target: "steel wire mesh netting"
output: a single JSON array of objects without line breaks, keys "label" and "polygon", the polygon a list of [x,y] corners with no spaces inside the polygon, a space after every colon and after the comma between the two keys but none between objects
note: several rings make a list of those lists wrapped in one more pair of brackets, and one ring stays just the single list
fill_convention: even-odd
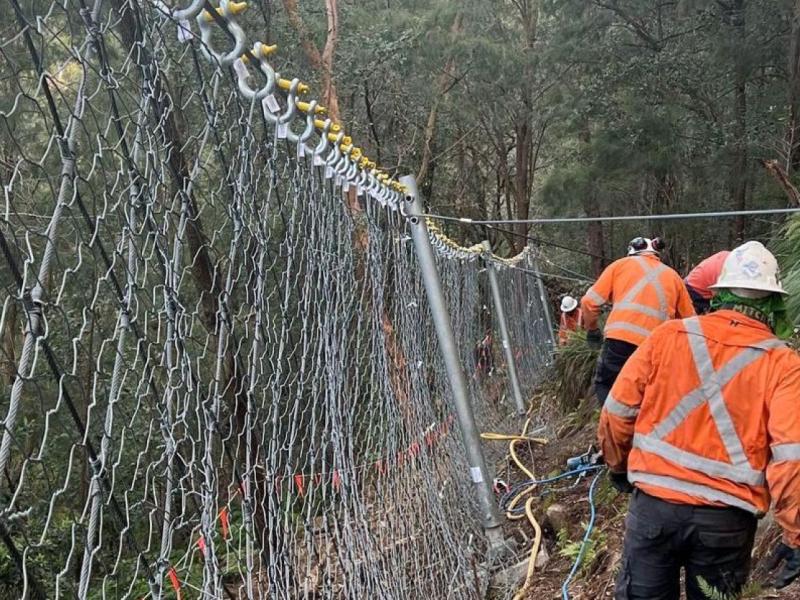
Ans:
[{"label": "steel wire mesh netting", "polygon": [[[389,598],[467,597],[474,585],[472,560],[484,551],[445,373],[404,217],[356,194],[264,118],[260,102],[240,94],[234,69],[209,59],[199,38],[180,34],[179,25],[156,4],[118,0],[66,3],[11,0],[12,10],[3,12],[0,171],[5,193],[0,239],[4,293],[0,323],[3,431],[0,446],[0,597],[142,598],[151,597]],[[478,262],[438,259],[467,374],[476,370],[474,343],[483,336],[481,308],[488,300]],[[545,336],[524,297],[529,291],[508,273],[509,314],[517,344],[539,349]],[[512,410],[473,376],[471,390],[479,424],[500,422]],[[546,358],[538,354],[521,370],[526,384],[538,376]]]},{"label": "steel wire mesh netting", "polygon": [[516,268],[500,266],[497,274],[499,285],[502,291],[505,310],[508,324],[511,349],[514,356],[523,396],[529,398],[543,378],[547,368],[552,362],[552,344],[553,340],[546,313],[548,299],[542,297],[537,274],[538,268],[527,252]]}]

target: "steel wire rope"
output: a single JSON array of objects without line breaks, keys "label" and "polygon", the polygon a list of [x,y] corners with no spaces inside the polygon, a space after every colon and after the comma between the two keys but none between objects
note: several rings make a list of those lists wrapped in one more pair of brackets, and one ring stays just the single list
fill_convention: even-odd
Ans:
[{"label": "steel wire rope", "polygon": [[[107,253],[100,242],[97,243],[100,250],[118,294],[121,296],[122,294],[121,288],[117,282],[112,270],[110,260]],[[112,112],[114,116],[114,121],[118,128],[121,121],[113,101],[113,93],[110,94],[112,101]],[[120,141],[123,147],[123,152],[130,165],[130,157],[125,145],[125,138],[121,131],[119,131]],[[80,206],[83,207],[81,211],[86,219],[91,223],[91,219],[83,204],[80,200],[80,196],[76,194]],[[60,125],[60,121],[57,112],[53,116],[56,127],[63,131]],[[87,29],[92,27],[92,23],[87,23]],[[40,65],[40,61],[35,59],[36,63]],[[102,49],[102,43],[97,46]],[[44,85],[48,86],[45,80]],[[105,70],[108,65],[104,65]],[[230,591],[226,590],[229,595]],[[132,324],[134,328],[136,324]],[[81,437],[85,437],[84,433]],[[84,12],[84,19],[86,17]],[[27,33],[27,29],[24,31]],[[45,89],[49,89],[47,86]]]},{"label": "steel wire rope", "polygon": [[[74,131],[74,125],[69,131],[62,126],[43,68],[30,35],[30,27],[23,14],[17,0],[11,0],[27,46],[37,70],[59,139],[66,144],[62,149],[69,157],[72,153],[68,136],[70,131]],[[61,391],[71,416],[83,439],[93,467],[98,463],[99,457],[92,444],[87,439],[87,429],[78,413],[76,408],[66,387],[61,385]],[[24,280],[13,256],[9,250],[5,235],[0,231],[4,256],[17,281],[18,289],[23,290]],[[54,355],[46,339],[38,339],[45,353],[46,361],[57,382],[63,381],[63,375],[58,366]],[[119,504],[112,494],[109,498],[110,504],[124,525],[126,521]],[[134,538],[127,538],[138,554],[144,568],[149,572],[149,565],[145,559]],[[79,192],[75,189],[75,199],[84,217],[91,223],[91,219],[80,198]],[[103,250],[104,259],[110,263],[107,253]],[[97,1],[93,10],[97,11],[101,2]],[[118,291],[121,292],[118,282],[114,281]],[[104,482],[110,490],[107,479],[103,476]],[[27,578],[27,573],[23,568],[23,577]],[[6,421],[6,434],[10,427]],[[37,301],[32,298],[25,303]],[[29,327],[33,327],[32,321],[29,320]],[[21,385],[22,377],[17,379]],[[153,579],[151,571],[148,578]],[[74,115],[71,123],[75,124]],[[19,366],[18,371],[24,370]],[[46,265],[45,258],[42,265]],[[30,313],[30,306],[26,312]]]},{"label": "steel wire rope", "polygon": [[734,217],[741,216],[789,214],[800,213],[800,208],[777,208],[775,209],[755,209],[747,210],[660,214],[571,217],[538,218],[528,219],[476,219],[429,213],[420,215],[420,217],[437,221],[452,222],[470,225],[504,225],[527,224],[531,225],[600,222],[655,220],[673,220]]},{"label": "steel wire rope", "polygon": [[[129,166],[130,172],[136,174],[135,164],[131,159],[121,127],[121,119],[114,100],[113,87],[108,88],[113,119],[118,132],[118,135],[123,152],[123,156]],[[102,64],[102,70],[107,71],[108,67],[102,36],[94,33]],[[98,243],[102,255],[107,264],[109,272],[113,273],[107,254],[102,247],[102,243]],[[92,29],[97,27],[92,23],[87,21],[87,28]],[[229,459],[235,470],[235,460],[229,455]],[[221,433],[223,430],[218,423],[215,425]],[[167,476],[167,483],[170,484],[172,480],[171,477]],[[226,588],[226,593],[231,596],[231,592]],[[117,284],[117,286],[118,293],[122,292]],[[84,213],[88,218],[88,212],[84,211]],[[59,119],[56,114],[53,119]],[[162,561],[165,559],[162,555]]]},{"label": "steel wire rope", "polygon": [[490,231],[494,231],[533,242],[540,245],[546,245],[565,250],[571,252],[599,259],[605,259],[606,257],[577,248],[560,244],[556,242],[536,236],[532,236],[527,234],[523,234],[507,229],[485,224],[483,225],[475,224],[475,227],[482,227]]}]

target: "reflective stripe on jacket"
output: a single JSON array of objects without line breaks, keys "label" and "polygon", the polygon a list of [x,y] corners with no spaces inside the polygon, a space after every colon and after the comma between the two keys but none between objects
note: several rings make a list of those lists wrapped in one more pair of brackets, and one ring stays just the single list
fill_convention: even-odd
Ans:
[{"label": "reflective stripe on jacket", "polygon": [[582,328],[582,310],[579,308],[569,313],[561,313],[561,316],[559,330],[559,341],[560,345],[565,345],[569,338],[569,334]]},{"label": "reflective stripe on jacket", "polygon": [[628,360],[606,401],[600,418],[599,437],[606,462],[613,471],[628,471],[629,480],[648,493],[668,501],[696,505],[728,505],[761,515],[769,510],[772,496],[777,521],[784,529],[786,542],[795,547],[800,546],[800,357],[774,337],[766,325],[729,309],[707,315],[666,323],[656,329]]},{"label": "reflective stripe on jacket", "polygon": [[660,324],[669,319],[688,317],[695,314],[691,299],[679,275],[673,269],[663,264],[656,255],[642,255],[622,258],[609,265],[581,300],[585,328],[589,330],[596,329],[599,314],[602,306],[609,303],[613,305],[605,326],[605,336],[638,345]]}]

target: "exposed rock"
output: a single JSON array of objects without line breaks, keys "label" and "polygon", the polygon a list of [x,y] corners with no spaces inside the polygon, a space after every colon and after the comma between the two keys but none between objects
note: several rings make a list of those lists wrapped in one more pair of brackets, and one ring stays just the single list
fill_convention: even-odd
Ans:
[{"label": "exposed rock", "polygon": [[[520,586],[526,578],[529,564],[529,555],[525,559],[494,574],[492,581],[492,588],[499,589],[511,589]],[[535,570],[539,570],[545,567],[549,561],[550,556],[544,544],[542,544],[537,555],[535,562]]]},{"label": "exposed rock", "polygon": [[543,569],[548,563],[550,559],[550,556],[545,545],[543,543],[541,545],[535,561],[535,569],[538,570]]},{"label": "exposed rock", "polygon": [[566,529],[569,530],[570,525],[568,512],[565,506],[555,502],[546,509],[545,514],[544,525],[556,532]]},{"label": "exposed rock", "polygon": [[519,583],[523,581],[527,573],[528,563],[527,557],[525,560],[497,572],[494,576],[492,583],[493,588],[507,589],[516,587]]}]

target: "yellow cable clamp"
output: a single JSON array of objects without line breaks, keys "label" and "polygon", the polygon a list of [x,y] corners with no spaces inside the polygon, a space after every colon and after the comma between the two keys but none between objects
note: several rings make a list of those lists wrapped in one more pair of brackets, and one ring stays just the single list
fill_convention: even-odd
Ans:
[{"label": "yellow cable clamp", "polygon": [[[296,105],[299,110],[305,113],[309,112],[311,107],[310,103],[302,101],[296,101]],[[323,106],[317,105],[314,110],[314,114],[323,116],[327,114],[327,109]]]},{"label": "yellow cable clamp", "polygon": [[[341,126],[335,123],[332,123],[329,129],[329,137],[334,134],[338,133],[341,129]],[[325,122],[319,119],[314,119],[314,126],[319,129],[324,129],[325,125]],[[336,136],[334,135],[334,138],[330,140],[335,142]]]},{"label": "yellow cable clamp", "polygon": [[[329,141],[336,143],[338,139],[339,135],[340,129],[335,133],[329,133],[328,136]],[[352,145],[352,139],[348,136],[344,136],[341,141],[341,145]]]},{"label": "yellow cable clamp", "polygon": [[[246,10],[248,6],[246,2],[230,2],[228,6],[230,14],[235,16],[241,14]],[[203,10],[203,17],[205,21],[210,23],[214,20],[214,16],[207,10]],[[222,8],[218,7],[215,10],[218,15],[223,16]]]},{"label": "yellow cable clamp", "polygon": [[[261,44],[259,53],[257,54],[251,51],[249,52],[257,58],[261,58],[266,57],[277,51],[278,47],[277,45],[271,45]],[[240,57],[243,62],[248,63],[250,59],[250,55],[246,53]]]},{"label": "yellow cable clamp", "polygon": [[[298,101],[294,96],[310,94],[310,86],[296,78],[288,79],[277,76],[276,84],[277,88],[288,94],[294,103],[293,109],[310,116],[312,124],[327,140],[321,140],[322,145],[327,141],[339,146],[334,150],[347,153],[354,164],[364,172],[372,175],[384,189],[379,199],[386,200],[385,192],[407,193],[408,189],[385,172],[377,168],[376,162],[369,159],[361,148],[354,146],[352,138],[343,134],[342,126],[329,120],[316,118],[328,116],[328,110],[315,102]],[[191,12],[196,16],[199,11],[198,23],[203,33],[203,39],[207,44],[211,29],[207,24],[227,18],[227,25],[234,30],[237,43],[235,49],[223,58],[226,64],[233,62],[238,58],[242,63],[257,62],[279,50],[277,45],[256,42],[250,51],[245,51],[244,40],[244,32],[233,17],[240,15],[248,8],[248,3],[229,1],[218,7],[211,6],[206,10]],[[241,82],[247,79],[247,75],[237,70]],[[374,194],[374,180],[368,188],[369,194]],[[347,177],[351,178],[355,176],[348,171]],[[393,207],[395,198],[389,197]],[[219,57],[215,52],[210,51],[212,56]],[[252,96],[254,90],[248,90]],[[265,61],[261,67],[267,66]]]},{"label": "yellow cable clamp", "polygon": [[[285,91],[290,91],[292,82],[289,80],[281,78],[277,82],[279,88]],[[308,85],[304,83],[300,82],[296,89],[297,93],[304,95],[309,93],[310,89]]]}]

